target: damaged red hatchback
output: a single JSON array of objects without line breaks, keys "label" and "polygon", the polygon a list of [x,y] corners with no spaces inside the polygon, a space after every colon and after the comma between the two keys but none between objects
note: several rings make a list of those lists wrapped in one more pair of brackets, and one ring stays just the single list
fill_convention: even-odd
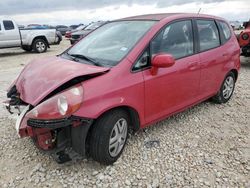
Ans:
[{"label": "damaged red hatchback", "polygon": [[34,61],[27,65],[9,89],[7,95],[9,99],[6,103],[6,108],[12,113],[16,108],[19,112],[19,117],[16,124],[16,129],[21,137],[32,137],[38,147],[44,150],[52,151],[58,162],[62,163],[71,159],[76,154],[80,156],[89,156],[103,164],[111,164],[116,161],[123,151],[128,135],[128,129],[137,130],[172,115],[209,98],[213,98],[217,103],[226,103],[232,95],[240,66],[240,50],[235,35],[227,22],[221,18],[206,15],[188,14],[155,14],[132,17],[113,21],[108,23],[92,32],[75,45],[56,57],[51,57]]}]

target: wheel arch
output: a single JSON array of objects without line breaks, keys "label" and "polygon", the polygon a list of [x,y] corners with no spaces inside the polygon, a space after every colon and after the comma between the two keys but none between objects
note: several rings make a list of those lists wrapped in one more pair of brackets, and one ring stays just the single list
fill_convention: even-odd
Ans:
[{"label": "wheel arch", "polygon": [[98,116],[97,119],[98,119],[112,111],[117,110],[123,110],[127,112],[129,116],[131,121],[130,128],[131,128],[135,131],[138,131],[140,128],[140,117],[138,112],[137,111],[137,110],[130,106],[126,105],[121,105],[123,106],[119,106],[113,107],[109,109],[107,109]]},{"label": "wheel arch", "polygon": [[89,154],[89,150],[90,140],[93,128],[94,128],[95,121],[100,118],[104,116],[112,111],[117,110],[123,110],[127,112],[130,118],[131,122],[133,122],[134,122],[132,126],[132,123],[130,124],[130,128],[134,131],[138,131],[140,128],[140,120],[138,112],[133,108],[129,106],[124,105],[122,106],[117,106],[109,109],[100,114],[93,122],[89,128],[85,140],[86,143],[85,148],[86,153],[87,157]]},{"label": "wheel arch", "polygon": [[235,69],[231,69],[233,70],[229,71],[233,73],[235,77],[235,81],[237,81],[238,77],[238,71]]},{"label": "wheel arch", "polygon": [[50,48],[49,43],[46,37],[47,36],[41,35],[39,36],[35,36],[37,37],[33,38],[31,46],[32,45],[33,46],[35,40],[37,39],[41,39],[45,41],[47,45],[48,48]]}]

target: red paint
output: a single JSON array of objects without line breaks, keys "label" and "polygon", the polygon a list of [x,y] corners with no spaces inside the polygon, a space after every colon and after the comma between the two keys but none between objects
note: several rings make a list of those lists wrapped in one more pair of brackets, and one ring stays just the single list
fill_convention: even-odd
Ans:
[{"label": "red paint", "polygon": [[22,100],[34,106],[36,106],[41,100],[58,87],[68,81],[78,76],[91,75],[104,72],[110,69],[108,68],[100,67],[82,64],[64,59],[57,57],[50,57],[43,59],[38,59],[27,65],[19,76],[15,84],[16,84],[17,88],[21,95],[20,96]]},{"label": "red paint", "polygon": [[[57,57],[52,57],[35,61],[29,64],[21,74],[16,82],[17,88],[21,93],[21,99],[26,102],[35,106],[45,97],[51,92],[64,83],[75,77],[83,75],[91,75],[99,73],[105,73],[101,75],[82,82],[81,84],[84,90],[83,101],[79,109],[73,113],[73,115],[82,117],[95,119],[105,112],[113,108],[126,106],[134,109],[139,114],[140,124],[142,128],[152,123],[160,120],[200,102],[205,100],[217,93],[224,78],[229,71],[234,70],[239,71],[240,66],[239,55],[240,52],[236,37],[233,35],[230,40],[221,46],[207,51],[179,59],[174,61],[171,55],[159,55],[153,58],[154,66],[145,70],[132,73],[131,69],[139,56],[153,38],[163,26],[178,19],[203,18],[207,18],[223,20],[223,19],[211,16],[192,14],[161,14],[159,15],[150,15],[132,18],[133,19],[160,19],[142,38],[135,46],[131,52],[116,66],[112,68],[106,68],[77,63]],[[25,128],[25,117],[20,128]],[[124,20],[129,20],[129,17]]]},{"label": "red paint", "polygon": [[[250,21],[249,21],[245,23],[245,28],[240,34],[238,37],[240,47],[243,47],[248,45],[249,43],[250,45]],[[249,36],[248,37],[247,39],[244,39],[243,35]]]}]

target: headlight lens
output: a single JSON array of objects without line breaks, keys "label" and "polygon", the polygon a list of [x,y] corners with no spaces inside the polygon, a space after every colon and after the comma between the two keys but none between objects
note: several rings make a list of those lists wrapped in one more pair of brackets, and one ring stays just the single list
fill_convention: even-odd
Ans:
[{"label": "headlight lens", "polygon": [[58,99],[57,103],[58,107],[58,109],[61,115],[65,115],[68,109],[68,105],[67,100],[65,96],[60,96]]},{"label": "headlight lens", "polygon": [[43,102],[34,108],[29,112],[27,113],[26,117],[36,119],[46,119],[44,120],[52,119],[56,119],[68,117],[78,110],[80,107],[83,101],[83,87],[79,84],[77,85],[72,87],[54,96]]}]

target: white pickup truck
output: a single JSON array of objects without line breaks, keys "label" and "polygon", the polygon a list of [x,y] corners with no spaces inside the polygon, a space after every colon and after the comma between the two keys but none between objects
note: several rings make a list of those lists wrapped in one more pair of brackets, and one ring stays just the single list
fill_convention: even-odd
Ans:
[{"label": "white pickup truck", "polygon": [[46,52],[50,45],[55,44],[59,44],[61,40],[61,38],[58,34],[55,29],[33,29],[29,30],[23,29],[19,29],[17,24],[12,20],[8,19],[0,19],[0,49],[3,48],[20,47],[24,50],[26,51],[30,51],[34,50],[35,52],[40,53]]}]

